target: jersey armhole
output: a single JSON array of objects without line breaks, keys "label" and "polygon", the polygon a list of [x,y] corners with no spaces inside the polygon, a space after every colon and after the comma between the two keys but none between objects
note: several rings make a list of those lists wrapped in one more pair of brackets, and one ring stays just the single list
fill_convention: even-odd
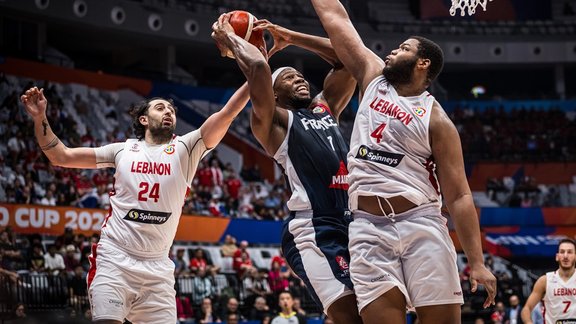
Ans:
[{"label": "jersey armhole", "polygon": [[293,112],[289,110],[287,110],[288,114],[288,122],[286,134],[281,144],[277,150],[274,154],[273,159],[279,162],[281,158],[287,150],[289,135],[290,135],[291,127],[292,126],[294,117],[293,116]]},{"label": "jersey armhole", "polygon": [[384,82],[388,83],[388,82],[383,75],[380,75],[376,77],[369,83],[364,91],[364,95],[367,93],[371,92],[375,87],[379,86],[380,82]]}]

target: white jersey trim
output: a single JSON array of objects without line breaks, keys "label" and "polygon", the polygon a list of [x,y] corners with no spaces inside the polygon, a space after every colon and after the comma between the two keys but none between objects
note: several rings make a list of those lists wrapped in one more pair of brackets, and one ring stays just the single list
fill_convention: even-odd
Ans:
[{"label": "white jersey trim", "polygon": [[288,154],[288,148],[290,133],[294,120],[293,112],[287,109],[288,115],[288,123],[286,137],[276,152],[273,157],[284,169],[284,173],[288,178],[290,187],[292,194],[287,204],[288,209],[291,211],[311,210],[312,208],[310,200],[302,183]]}]

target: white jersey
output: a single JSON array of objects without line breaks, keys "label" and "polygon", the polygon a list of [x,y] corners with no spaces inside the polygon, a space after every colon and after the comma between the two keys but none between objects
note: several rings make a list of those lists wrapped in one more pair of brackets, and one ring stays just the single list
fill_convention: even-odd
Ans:
[{"label": "white jersey", "polygon": [[348,161],[349,198],[351,211],[357,210],[358,196],[378,196],[385,197],[402,196],[417,205],[440,200],[440,190],[435,173],[435,165],[432,159],[432,152],[429,139],[429,123],[435,98],[426,91],[418,96],[408,97],[399,96],[394,88],[382,75],[369,82],[358,110],[351,139]]},{"label": "white jersey", "polygon": [[96,149],[97,167],[115,167],[114,188],[110,198],[110,212],[102,225],[101,238],[127,253],[140,258],[155,259],[167,256],[176,233],[186,193],[192,180],[199,162],[208,152],[201,137],[200,129],[182,136],[174,136],[169,143],[160,145],[151,145],[142,140],[130,139],[123,143],[110,144]]},{"label": "white jersey", "polygon": [[565,282],[559,275],[557,271],[546,273],[546,292],[543,301],[543,305],[544,323],[549,324],[576,323],[576,276],[574,275]]}]

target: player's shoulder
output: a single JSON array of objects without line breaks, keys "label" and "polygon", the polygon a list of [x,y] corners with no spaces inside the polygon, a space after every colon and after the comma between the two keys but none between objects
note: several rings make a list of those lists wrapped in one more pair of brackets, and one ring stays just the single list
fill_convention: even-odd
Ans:
[{"label": "player's shoulder", "polygon": [[174,135],[172,141],[174,143],[188,144],[199,140],[203,137],[202,136],[200,128],[199,128],[182,135]]},{"label": "player's shoulder", "polygon": [[452,125],[452,122],[450,118],[442,106],[435,98],[431,105],[430,118],[430,122],[432,125],[435,124],[439,124],[438,126]]},{"label": "player's shoulder", "polygon": [[131,141],[125,140],[127,141],[119,142],[109,143],[99,147],[94,148],[97,155],[98,154],[103,154],[107,155],[108,154],[115,155],[121,153],[126,149],[133,151],[139,151],[138,140]]},{"label": "player's shoulder", "polygon": [[545,293],[548,281],[553,277],[554,272],[549,272],[539,277],[536,281],[534,285],[534,290],[539,290],[544,293]]},{"label": "player's shoulder", "polygon": [[423,98],[431,101],[431,107],[434,109],[438,109],[442,111],[442,112],[446,112],[445,111],[443,107],[438,100],[436,100],[433,96],[429,94],[428,95],[422,94]]},{"label": "player's shoulder", "polygon": [[185,152],[190,152],[199,145],[204,145],[200,128],[196,129],[183,135],[174,135],[172,142],[177,150],[178,151],[183,151],[178,149],[181,145],[185,150]]},{"label": "player's shoulder", "polygon": [[[369,64],[362,76],[359,78],[357,78],[362,89],[367,91],[375,82],[387,82],[382,73],[383,69],[385,66],[384,62],[381,58],[377,57],[373,61],[372,59],[368,60]],[[369,51],[371,54],[375,54],[373,52]]]}]

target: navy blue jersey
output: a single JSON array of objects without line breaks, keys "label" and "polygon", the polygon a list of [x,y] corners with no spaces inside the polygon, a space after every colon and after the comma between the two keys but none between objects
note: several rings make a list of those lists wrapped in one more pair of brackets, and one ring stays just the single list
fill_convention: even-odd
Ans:
[{"label": "navy blue jersey", "polygon": [[348,191],[346,157],[350,148],[342,136],[335,118],[331,114],[327,107],[319,104],[312,109],[302,109],[289,112],[288,132],[286,137],[273,158],[282,166],[293,194],[287,204],[290,211],[299,211],[312,210],[316,216],[328,212],[348,209]]}]

